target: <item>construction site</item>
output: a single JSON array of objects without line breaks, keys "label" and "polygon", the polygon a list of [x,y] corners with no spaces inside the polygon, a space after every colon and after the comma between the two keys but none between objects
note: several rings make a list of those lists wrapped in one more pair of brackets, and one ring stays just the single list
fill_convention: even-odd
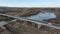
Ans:
[{"label": "construction site", "polygon": [[60,8],[34,8],[20,7],[0,7],[0,34],[60,34]]}]

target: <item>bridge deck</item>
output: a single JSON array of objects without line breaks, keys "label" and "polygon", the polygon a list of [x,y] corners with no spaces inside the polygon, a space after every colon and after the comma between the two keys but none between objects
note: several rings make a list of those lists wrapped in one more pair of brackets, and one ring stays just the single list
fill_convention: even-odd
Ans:
[{"label": "bridge deck", "polygon": [[60,29],[60,24],[51,23],[49,22],[37,21],[24,18],[15,16],[13,16],[5,14],[0,14],[1,15],[10,17],[15,18],[21,20],[32,22],[39,25],[38,26],[39,29],[39,26],[43,25],[46,26],[52,27],[58,29]]}]

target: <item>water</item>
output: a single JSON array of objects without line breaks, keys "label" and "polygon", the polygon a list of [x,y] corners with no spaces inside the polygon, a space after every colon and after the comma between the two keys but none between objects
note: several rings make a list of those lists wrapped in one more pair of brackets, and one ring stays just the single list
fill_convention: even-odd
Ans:
[{"label": "water", "polygon": [[51,12],[49,13],[50,12],[46,12],[44,13],[39,13],[39,14],[28,17],[27,18],[29,19],[41,21],[46,19],[55,18],[56,18],[56,15],[55,14]]}]

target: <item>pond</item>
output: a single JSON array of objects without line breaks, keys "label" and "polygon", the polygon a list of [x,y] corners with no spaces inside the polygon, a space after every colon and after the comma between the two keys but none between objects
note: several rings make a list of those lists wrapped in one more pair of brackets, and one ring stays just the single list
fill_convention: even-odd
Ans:
[{"label": "pond", "polygon": [[55,13],[51,12],[43,12],[45,13],[40,13],[32,16],[26,17],[26,18],[34,20],[42,21],[46,19],[56,18],[56,17]]}]

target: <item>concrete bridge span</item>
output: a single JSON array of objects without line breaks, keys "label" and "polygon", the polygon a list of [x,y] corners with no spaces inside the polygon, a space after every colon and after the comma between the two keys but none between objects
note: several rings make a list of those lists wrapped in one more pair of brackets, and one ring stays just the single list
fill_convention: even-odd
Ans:
[{"label": "concrete bridge span", "polygon": [[50,23],[50,22],[38,21],[33,20],[25,18],[14,16],[9,15],[5,14],[0,14],[0,15],[10,17],[15,18],[19,20],[22,20],[31,22],[37,24],[38,26],[37,25],[38,29],[42,26],[42,25],[52,27],[58,29],[60,29],[60,24]]}]

